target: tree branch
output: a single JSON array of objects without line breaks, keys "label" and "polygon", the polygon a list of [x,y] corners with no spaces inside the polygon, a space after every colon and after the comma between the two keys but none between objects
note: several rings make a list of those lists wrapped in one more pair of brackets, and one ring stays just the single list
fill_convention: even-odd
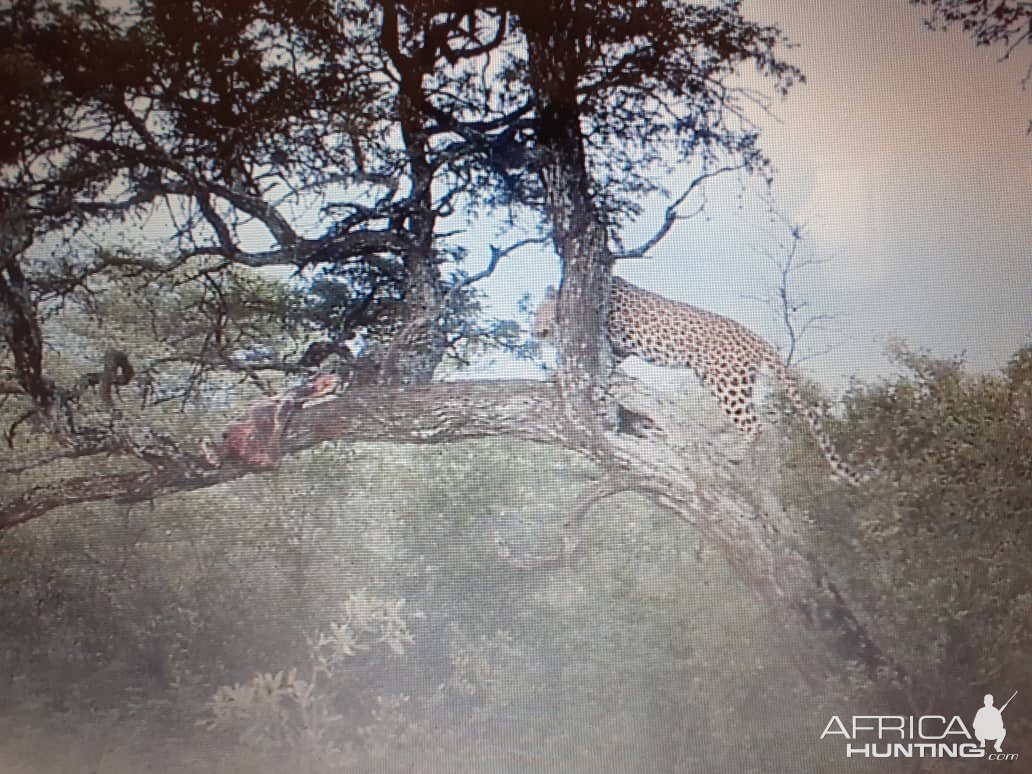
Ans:
[{"label": "tree branch", "polygon": [[[798,640],[800,631],[815,636],[834,638],[842,655],[859,661],[872,671],[888,668],[900,676],[903,672],[876,647],[833,586],[823,568],[791,546],[737,487],[713,485],[713,470],[703,470],[697,477],[685,468],[682,455],[667,453],[655,442],[616,433],[600,444],[581,433],[564,433],[556,418],[562,410],[562,399],[556,384],[537,381],[503,380],[353,388],[341,396],[307,406],[297,415],[282,446],[290,454],[330,441],[373,441],[428,444],[501,436],[558,445],[585,455],[611,475],[614,488],[640,492],[696,529],[708,546],[719,550],[760,599],[779,611],[789,635]],[[0,529],[9,528],[63,506],[105,500],[132,504],[225,483],[250,473],[240,468],[205,469],[199,458],[184,457],[181,464],[158,469],[101,475],[55,481],[0,500]],[[707,463],[725,465],[718,475],[730,474],[732,463]]]},{"label": "tree branch", "polygon": [[[352,391],[341,397],[305,408],[295,420],[291,437],[284,442],[283,449],[290,454],[327,441],[376,439],[384,441],[434,443],[501,435],[550,442],[562,442],[547,413],[554,407],[555,391],[551,385],[537,381],[511,382],[470,382],[388,388],[382,386]],[[136,502],[222,483],[248,473],[244,470],[206,471],[199,455],[195,460],[187,457],[178,469],[170,464],[160,470],[95,476],[54,482],[0,502],[0,529],[30,520],[59,507],[114,498],[121,502]]]},{"label": "tree branch", "polygon": [[462,289],[491,276],[501,260],[517,250],[528,245],[535,244],[539,245],[546,244],[550,241],[547,237],[530,237],[518,241],[503,249],[490,245],[491,258],[487,267],[481,271],[463,278],[452,286],[442,302],[442,308],[446,308],[457,292]]},{"label": "tree branch", "polygon": [[679,220],[683,220],[693,217],[701,211],[702,205],[689,215],[678,215],[678,209],[692,192],[707,180],[724,173],[744,169],[744,164],[730,166],[725,166],[702,173],[693,180],[686,189],[671,205],[667,207],[663,223],[654,235],[638,248],[622,253],[613,255],[613,260],[621,260],[642,258],[661,241],[665,238],[675,223]]}]

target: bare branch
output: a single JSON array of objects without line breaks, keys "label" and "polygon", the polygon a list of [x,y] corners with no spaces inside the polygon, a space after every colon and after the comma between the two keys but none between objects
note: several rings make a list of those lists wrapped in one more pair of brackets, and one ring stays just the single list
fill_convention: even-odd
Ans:
[{"label": "bare branch", "polygon": [[[284,444],[284,451],[292,453],[332,440],[381,439],[401,442],[432,443],[500,435],[557,443],[562,441],[548,411],[554,410],[555,390],[550,384],[535,381],[487,382],[467,382],[401,387],[378,386],[362,390],[349,390],[344,396],[305,408],[293,423],[291,436]],[[183,455],[180,465],[170,456],[162,468],[148,471],[84,477],[72,480],[56,480],[0,502],[0,529],[33,519],[55,508],[84,502],[111,499],[121,502],[139,502],[159,496],[211,486],[244,475],[248,470],[207,470],[202,458]]]},{"label": "bare branch", "polygon": [[800,342],[806,334],[822,328],[823,324],[836,319],[835,315],[825,313],[809,314],[804,317],[802,313],[811,306],[809,301],[796,298],[791,291],[792,277],[800,271],[827,263],[829,259],[819,259],[813,256],[805,257],[801,250],[805,237],[805,225],[791,222],[783,215],[772,208],[772,213],[788,229],[790,241],[787,245],[778,240],[779,254],[766,248],[761,251],[774,268],[776,279],[773,295],[766,298],[748,294],[744,297],[762,303],[776,315],[787,338],[787,350],[784,354],[785,363],[790,366],[826,354],[832,348],[826,347],[816,352],[800,355]]},{"label": "bare branch", "polygon": [[638,248],[622,253],[613,255],[613,260],[622,260],[642,258],[667,236],[674,224],[680,220],[685,220],[695,216],[702,210],[703,204],[690,214],[678,214],[678,210],[692,192],[706,181],[723,173],[744,169],[744,163],[739,165],[725,166],[704,172],[691,181],[689,185],[685,190],[666,210],[663,223],[654,235]]},{"label": "bare branch", "polygon": [[551,242],[547,237],[530,237],[518,241],[506,248],[500,249],[490,244],[491,257],[488,265],[484,270],[464,278],[453,286],[446,297],[443,306],[447,307],[448,303],[460,289],[467,287],[488,277],[492,274],[502,258],[506,257],[517,250],[528,245],[535,244],[542,245]]},{"label": "bare branch", "polygon": [[338,262],[354,258],[373,260],[372,256],[379,253],[401,254],[412,247],[412,240],[407,233],[384,229],[380,230],[361,230],[319,239],[305,239],[292,246],[251,253],[239,251],[235,244],[230,243],[230,251],[220,245],[202,246],[185,250],[167,259],[142,258],[111,254],[105,254],[98,259],[98,263],[104,266],[133,267],[158,273],[168,272],[182,266],[193,258],[210,256],[224,258],[235,264],[256,268],[278,266],[297,266],[332,260]]}]

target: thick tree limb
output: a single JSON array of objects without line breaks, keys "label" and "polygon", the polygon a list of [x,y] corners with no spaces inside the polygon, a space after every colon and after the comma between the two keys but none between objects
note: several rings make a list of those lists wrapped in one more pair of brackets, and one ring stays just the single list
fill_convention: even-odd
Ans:
[{"label": "thick tree limb", "polygon": [[[560,422],[563,401],[554,382],[508,380],[437,383],[399,387],[377,385],[304,407],[294,421],[282,447],[289,454],[330,441],[375,441],[427,444],[500,436],[558,445],[581,453],[610,472],[613,490],[637,491],[694,527],[708,548],[718,550],[758,598],[777,611],[793,641],[830,638],[838,656],[860,662],[870,671],[884,670],[903,675],[865,632],[821,566],[792,546],[753,502],[734,487],[699,483],[704,476],[693,475],[692,468],[712,464],[688,458],[657,442],[614,433],[601,446],[580,432],[565,433]],[[209,471],[186,460],[160,469],[97,475],[58,481],[0,500],[0,529],[22,523],[63,506],[107,500],[132,503],[213,486],[250,474],[247,470],[229,467]],[[828,670],[836,667],[827,659],[822,660]]]},{"label": "thick tree limb", "polygon": [[36,308],[27,279],[15,257],[10,257],[0,269],[0,329],[7,346],[13,354],[14,368],[18,383],[39,409],[48,410],[53,400],[53,386],[45,376],[43,368],[43,337]]},{"label": "thick tree limb", "polygon": [[[560,441],[549,414],[555,407],[555,390],[550,384],[534,381],[518,382],[461,382],[402,387],[376,387],[350,390],[347,395],[303,409],[293,424],[291,436],[282,445],[288,454],[332,440],[375,440],[423,443],[434,443],[502,435],[554,443]],[[123,502],[137,502],[221,483],[246,474],[248,470],[205,470],[198,454],[197,465],[168,466],[160,470],[94,476],[55,482],[0,501],[0,529],[31,520],[59,507],[114,498]]]}]

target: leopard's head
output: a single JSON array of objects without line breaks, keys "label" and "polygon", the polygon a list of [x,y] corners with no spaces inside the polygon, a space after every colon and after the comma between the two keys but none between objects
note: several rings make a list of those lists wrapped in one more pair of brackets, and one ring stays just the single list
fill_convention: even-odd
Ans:
[{"label": "leopard's head", "polygon": [[533,330],[534,337],[540,341],[551,342],[555,339],[556,327],[557,293],[554,287],[550,286],[546,289],[544,298],[537,310],[535,316]]}]

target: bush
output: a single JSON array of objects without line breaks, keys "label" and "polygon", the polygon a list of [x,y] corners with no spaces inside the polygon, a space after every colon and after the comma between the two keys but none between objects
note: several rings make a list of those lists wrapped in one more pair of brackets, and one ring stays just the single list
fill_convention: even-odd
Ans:
[{"label": "bush", "polygon": [[857,510],[844,510],[840,497],[826,491],[803,506],[814,511],[820,555],[834,566],[883,647],[900,661],[925,691],[930,691],[940,708],[980,706],[982,693],[1032,693],[1032,463],[1032,347],[1018,352],[1001,374],[971,374],[960,359],[941,360],[897,346],[893,354],[902,372],[896,379],[855,387],[848,398],[848,420],[837,425],[863,466],[878,470]]}]

